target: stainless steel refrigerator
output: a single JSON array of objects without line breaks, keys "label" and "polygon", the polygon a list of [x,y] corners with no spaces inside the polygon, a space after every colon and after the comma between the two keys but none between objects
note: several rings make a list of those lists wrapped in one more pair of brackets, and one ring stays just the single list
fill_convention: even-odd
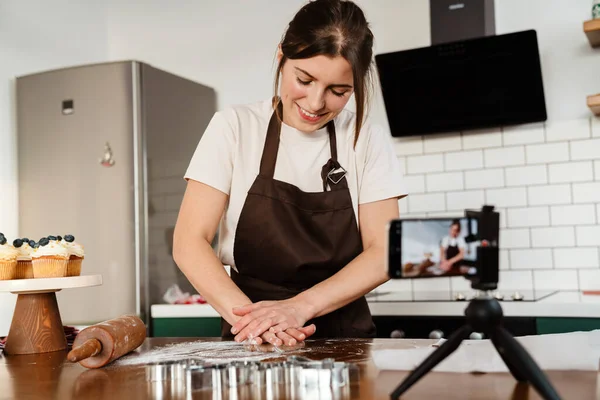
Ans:
[{"label": "stainless steel refrigerator", "polygon": [[211,88],[137,61],[123,61],[79,66],[21,76],[16,79],[19,195],[19,235],[38,241],[43,236],[72,234],[85,249],[82,274],[101,274],[104,282],[98,287],[62,290],[57,295],[64,324],[90,324],[130,313],[137,313],[149,324],[150,304],[162,303],[162,296],[171,285],[177,284],[185,291],[195,292],[173,261],[171,253],[173,229],[185,188],[184,173],[204,130],[216,109],[216,93]]}]

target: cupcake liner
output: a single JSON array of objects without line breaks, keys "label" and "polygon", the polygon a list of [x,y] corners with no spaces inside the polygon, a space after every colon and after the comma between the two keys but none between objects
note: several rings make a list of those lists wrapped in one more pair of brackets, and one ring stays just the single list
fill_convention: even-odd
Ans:
[{"label": "cupcake liner", "polygon": [[68,262],[67,267],[67,276],[79,276],[81,273],[81,269],[83,258],[75,256],[71,256]]},{"label": "cupcake liner", "polygon": [[32,259],[33,272],[34,278],[42,278],[61,277],[65,277],[67,273],[67,268],[68,260],[60,258],[50,258],[40,257]]},{"label": "cupcake liner", "polygon": [[17,263],[16,268],[15,279],[30,279],[34,278],[33,271],[32,261],[30,260],[18,260]]},{"label": "cupcake liner", "polygon": [[0,280],[9,280],[14,279],[16,271],[16,266],[17,262],[16,260],[12,261],[0,260]]}]

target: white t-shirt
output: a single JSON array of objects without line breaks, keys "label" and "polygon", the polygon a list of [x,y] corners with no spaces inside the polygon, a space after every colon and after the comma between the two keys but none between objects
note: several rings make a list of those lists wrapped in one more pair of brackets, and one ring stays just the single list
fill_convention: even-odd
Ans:
[{"label": "white t-shirt", "polygon": [[[233,248],[237,224],[249,190],[259,172],[261,159],[268,126],[273,111],[271,99],[253,104],[231,107],[215,113],[200,141],[185,174],[185,178],[201,182],[229,195],[229,200],[219,228],[218,256],[223,264],[235,267]],[[346,176],[356,218],[358,224],[358,205],[395,197],[401,198],[407,195],[398,159],[394,152],[390,138],[379,128],[364,123],[355,150],[353,146],[354,140],[355,113],[344,109],[334,120],[336,131],[338,161],[347,171]],[[321,169],[331,156],[328,133],[326,128],[307,134],[282,123],[279,149],[273,178],[295,185],[304,192],[323,192]]]},{"label": "white t-shirt", "polygon": [[447,236],[442,239],[441,247],[446,248],[450,246],[454,246],[460,248],[458,249],[462,249],[466,248],[466,243],[463,237],[452,238],[448,236]]}]

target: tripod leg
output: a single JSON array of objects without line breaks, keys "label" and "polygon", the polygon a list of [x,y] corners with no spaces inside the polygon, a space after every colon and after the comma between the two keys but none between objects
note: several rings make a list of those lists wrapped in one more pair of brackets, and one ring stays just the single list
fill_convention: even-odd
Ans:
[{"label": "tripod leg", "polygon": [[493,342],[497,350],[502,356],[503,359],[507,359],[513,367],[517,369],[524,378],[533,385],[542,398],[546,400],[562,400],[551,384],[547,377],[531,357],[527,351],[502,326],[498,326],[491,337],[495,337]]},{"label": "tripod leg", "polygon": [[[513,377],[519,382],[527,382],[526,376],[522,372],[517,366],[512,364],[512,363],[508,358],[505,352],[501,352],[498,350],[500,356],[509,370]],[[490,339],[496,349],[502,348],[503,347],[496,337],[498,335],[492,334]]]},{"label": "tripod leg", "polygon": [[406,377],[404,381],[392,392],[391,397],[392,400],[396,400],[414,384],[427,373],[448,356],[456,350],[461,343],[471,333],[471,329],[467,324],[449,336],[451,337],[432,353]]}]

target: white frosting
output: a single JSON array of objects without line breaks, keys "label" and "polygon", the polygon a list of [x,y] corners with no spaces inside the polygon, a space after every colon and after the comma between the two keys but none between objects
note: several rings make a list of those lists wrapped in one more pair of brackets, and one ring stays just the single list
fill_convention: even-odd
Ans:
[{"label": "white frosting", "polygon": [[23,243],[23,245],[15,250],[19,251],[18,252],[17,260],[20,261],[31,261],[32,259],[32,254],[34,249],[30,247],[31,246],[27,243]]},{"label": "white frosting", "polygon": [[50,241],[50,243],[45,246],[41,246],[41,245],[37,248],[35,248],[32,254],[32,258],[36,258],[44,256],[54,256],[67,259],[70,257],[70,254],[67,247],[56,241]]},{"label": "white frosting", "polygon": [[5,261],[14,261],[17,259],[18,253],[17,249],[16,249],[11,245],[7,243],[8,244],[0,245],[0,260]]},{"label": "white frosting", "polygon": [[70,255],[74,255],[83,258],[85,254],[83,246],[76,242],[68,242],[63,239],[60,243],[68,249]]}]

